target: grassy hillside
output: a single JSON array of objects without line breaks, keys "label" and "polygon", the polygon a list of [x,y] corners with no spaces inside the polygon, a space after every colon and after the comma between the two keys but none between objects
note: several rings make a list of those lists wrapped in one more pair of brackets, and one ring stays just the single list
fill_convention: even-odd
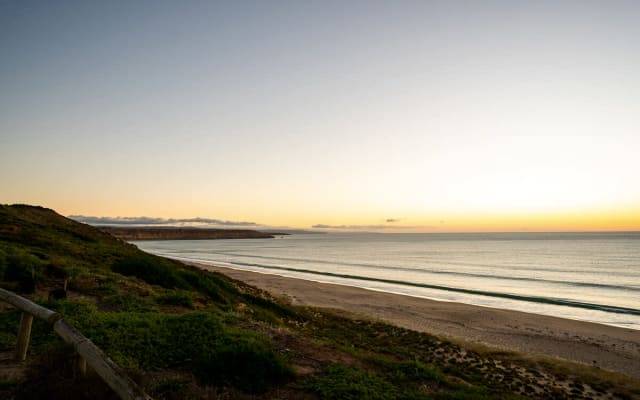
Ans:
[{"label": "grassy hillside", "polygon": [[[410,399],[631,398],[640,395],[637,383],[623,377],[569,364],[527,359],[513,354],[466,348],[428,335],[325,310],[294,307],[259,290],[219,274],[202,271],[180,263],[140,252],[137,248],[95,228],[66,219],[49,209],[21,205],[0,207],[0,286],[26,295],[49,308],[57,310],[117,362],[156,399],[218,398],[223,399]],[[39,398],[113,398],[113,394],[95,379],[78,378],[71,354],[45,323],[35,322],[26,374],[3,374],[3,365],[14,348],[19,314],[7,307],[0,308],[0,351],[5,355],[0,361],[0,398],[34,399]],[[50,293],[68,281],[65,299],[48,300]]]}]

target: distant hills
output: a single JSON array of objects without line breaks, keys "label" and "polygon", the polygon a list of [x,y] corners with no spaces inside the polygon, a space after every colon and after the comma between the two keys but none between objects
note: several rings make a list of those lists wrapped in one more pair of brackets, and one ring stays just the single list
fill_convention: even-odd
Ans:
[{"label": "distant hills", "polygon": [[215,229],[193,228],[159,227],[99,227],[101,230],[126,241],[147,240],[199,240],[222,239],[247,239],[274,238],[273,234],[251,230],[233,229]]}]

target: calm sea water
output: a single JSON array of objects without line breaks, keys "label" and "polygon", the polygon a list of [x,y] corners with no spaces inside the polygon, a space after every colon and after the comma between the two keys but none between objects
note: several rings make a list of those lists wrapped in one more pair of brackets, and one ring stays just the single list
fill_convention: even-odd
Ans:
[{"label": "calm sea water", "polygon": [[464,234],[329,234],[284,235],[275,239],[172,241],[152,241],[136,242],[137,247],[149,252],[179,259],[226,265],[235,268],[323,282],[328,282],[408,295],[537,313],[632,328],[640,330],[640,233],[518,233]]}]

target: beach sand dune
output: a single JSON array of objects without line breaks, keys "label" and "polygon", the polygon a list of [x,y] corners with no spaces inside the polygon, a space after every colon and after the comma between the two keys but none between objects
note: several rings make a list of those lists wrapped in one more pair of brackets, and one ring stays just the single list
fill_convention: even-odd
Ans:
[{"label": "beach sand dune", "polygon": [[336,309],[362,314],[413,330],[425,332],[458,341],[477,343],[502,349],[538,354],[582,363],[640,378],[640,331],[604,325],[507,310],[497,309],[393,294],[352,287],[303,280],[203,264],[196,264],[202,268],[219,272],[267,291],[278,297],[287,297],[293,304]]}]

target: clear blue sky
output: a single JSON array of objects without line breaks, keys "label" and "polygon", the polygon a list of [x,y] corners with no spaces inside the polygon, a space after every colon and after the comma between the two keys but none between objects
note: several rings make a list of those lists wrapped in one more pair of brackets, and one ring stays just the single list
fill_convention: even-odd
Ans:
[{"label": "clear blue sky", "polygon": [[313,225],[387,225],[392,229],[503,229],[522,227],[561,229],[640,229],[640,52],[640,2],[631,1],[320,1],[221,2],[101,1],[0,1],[0,202],[42,204],[64,213],[104,216],[204,217],[303,227]]}]

